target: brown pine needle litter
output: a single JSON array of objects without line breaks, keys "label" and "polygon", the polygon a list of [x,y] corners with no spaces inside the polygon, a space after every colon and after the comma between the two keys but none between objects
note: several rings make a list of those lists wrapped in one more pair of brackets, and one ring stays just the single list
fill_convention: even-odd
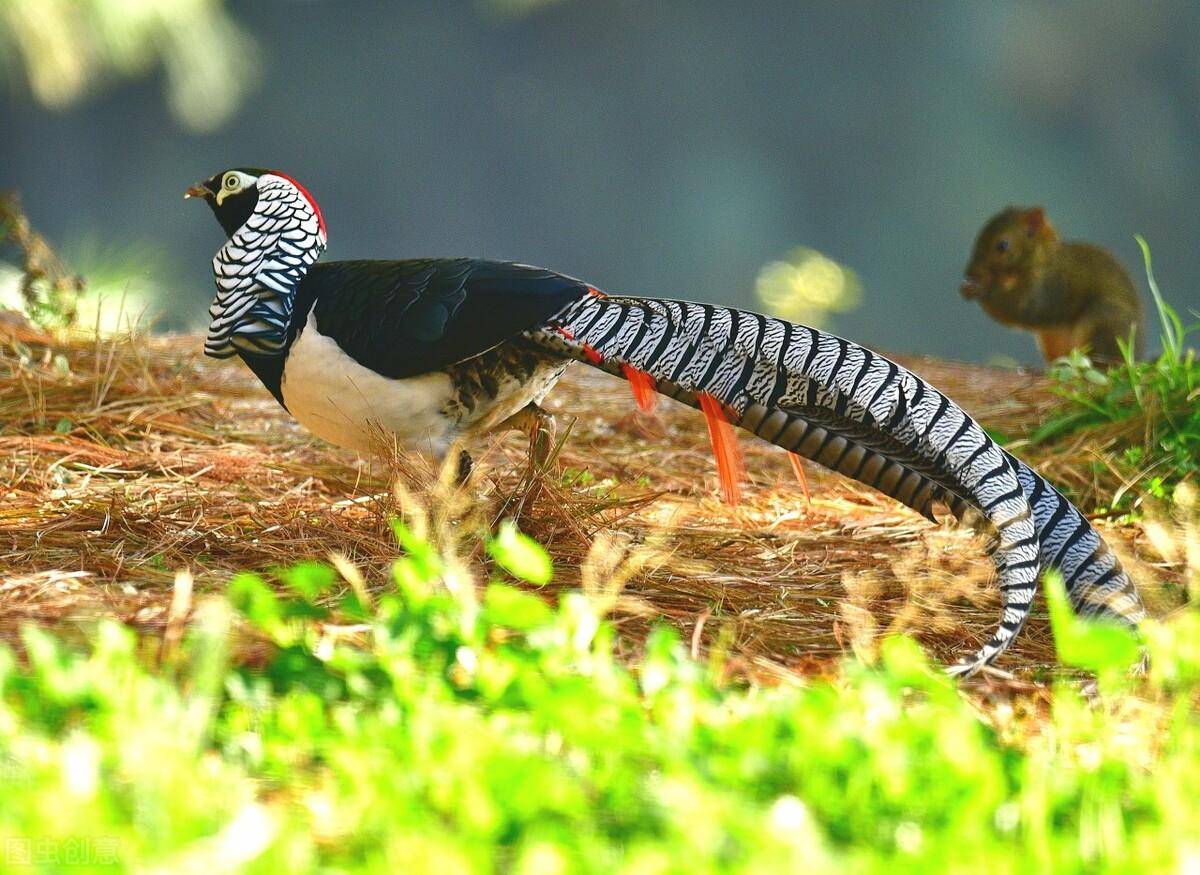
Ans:
[{"label": "brown pine needle litter", "polygon": [[[656,622],[672,623],[701,656],[717,645],[732,673],[764,678],[825,671],[846,652],[870,654],[880,634],[908,630],[946,662],[974,651],[992,630],[1001,610],[983,537],[947,524],[934,525],[889,499],[815,466],[806,465],[813,498],[806,502],[785,452],[738,432],[747,472],[741,506],[723,505],[703,417],[675,403],[662,403],[651,417],[636,410],[624,382],[576,365],[550,397],[548,408],[559,416],[559,447],[545,470],[530,467],[526,438],[516,434],[469,448],[478,462],[470,484],[457,492],[429,461],[389,453],[370,461],[322,443],[295,424],[240,363],[205,360],[200,336],[49,336],[16,321],[0,323],[0,637],[13,642],[20,624],[30,620],[67,630],[108,614],[176,644],[190,595],[219,591],[236,571],[266,571],[304,558],[333,559],[348,587],[384,587],[397,549],[387,521],[397,512],[397,494],[430,507],[433,518],[467,532],[510,518],[550,550],[556,573],[544,596],[579,587],[611,605],[625,654],[636,659],[644,633]],[[1038,421],[1057,401],[1040,376],[942,362],[906,361],[984,422],[1011,434]],[[1139,526],[1099,523],[1103,533],[1130,565],[1153,609],[1162,610],[1180,579],[1179,565],[1159,559]],[[1002,664],[1013,672],[1054,663],[1053,645],[1046,623],[1036,616]],[[478,544],[464,555],[482,581],[493,571]],[[1063,479],[1072,460],[1058,457],[1050,471]]]}]

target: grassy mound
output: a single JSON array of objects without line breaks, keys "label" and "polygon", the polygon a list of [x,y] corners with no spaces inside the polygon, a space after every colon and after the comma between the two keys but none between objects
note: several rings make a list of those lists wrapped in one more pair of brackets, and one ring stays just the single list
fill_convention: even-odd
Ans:
[{"label": "grassy mound", "polygon": [[1078,352],[1052,369],[1057,391],[1066,401],[1027,435],[1032,452],[1045,463],[1047,475],[1065,480],[1077,500],[1089,506],[1104,506],[1107,513],[1139,512],[1143,496],[1166,502],[1178,484],[1195,484],[1200,474],[1200,364],[1190,343],[1200,328],[1200,323],[1188,325],[1160,293],[1152,270],[1149,247],[1139,236],[1159,326],[1160,354],[1151,360],[1137,361],[1129,345],[1123,346],[1124,362],[1108,371],[1100,371]]}]

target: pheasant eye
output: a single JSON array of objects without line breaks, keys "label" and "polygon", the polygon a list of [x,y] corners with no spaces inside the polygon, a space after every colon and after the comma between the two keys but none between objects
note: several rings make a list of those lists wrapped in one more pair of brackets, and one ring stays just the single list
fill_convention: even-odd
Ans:
[{"label": "pheasant eye", "polygon": [[1003,253],[1009,249],[1010,243],[1008,239],[1000,239],[995,245],[996,251]]},{"label": "pheasant eye", "polygon": [[237,175],[231,173],[226,176],[223,183],[225,188],[231,191],[237,189],[239,182]]}]

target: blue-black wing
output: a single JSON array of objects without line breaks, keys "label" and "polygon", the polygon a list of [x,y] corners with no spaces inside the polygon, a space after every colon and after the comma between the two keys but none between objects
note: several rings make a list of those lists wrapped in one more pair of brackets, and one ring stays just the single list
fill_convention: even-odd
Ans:
[{"label": "blue-black wing", "polygon": [[437,370],[478,355],[545,322],[569,304],[588,294],[589,287],[580,281],[548,270],[512,263],[458,258],[387,261],[345,261],[313,264],[301,284],[299,299],[313,302],[308,327],[315,321],[318,332],[331,338],[358,363],[390,378],[406,378]]}]

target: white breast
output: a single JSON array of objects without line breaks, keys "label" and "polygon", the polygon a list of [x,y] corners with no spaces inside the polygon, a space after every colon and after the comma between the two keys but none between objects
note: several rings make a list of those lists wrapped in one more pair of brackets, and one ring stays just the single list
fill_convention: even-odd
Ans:
[{"label": "white breast", "polygon": [[453,388],[449,376],[443,372],[403,379],[388,379],[362,366],[339,348],[336,342],[318,332],[314,315],[310,314],[307,324],[290,349],[281,382],[281,392],[287,408],[298,421],[316,435],[334,444],[363,452],[370,451],[374,430],[380,428],[395,435],[405,444],[420,451],[442,456],[454,436],[455,425],[442,414]]}]

